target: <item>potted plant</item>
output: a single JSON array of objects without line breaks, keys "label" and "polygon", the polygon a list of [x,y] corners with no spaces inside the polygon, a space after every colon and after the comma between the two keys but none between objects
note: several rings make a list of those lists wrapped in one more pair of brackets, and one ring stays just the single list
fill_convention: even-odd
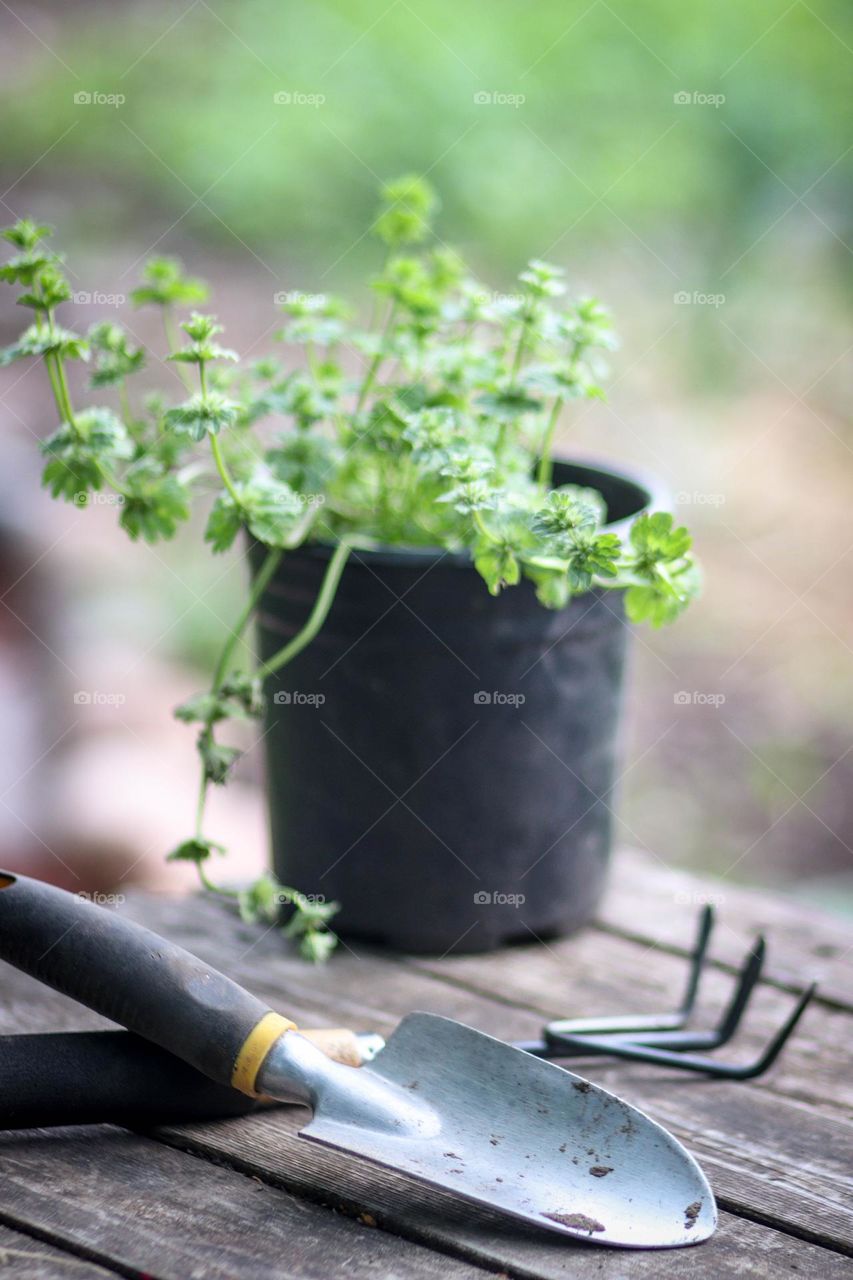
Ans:
[{"label": "potted plant", "polygon": [[[46,245],[48,229],[25,219],[3,233],[16,250],[0,274],[25,290],[18,301],[36,313],[32,324],[2,358],[41,357],[55,397],[60,426],[44,443],[44,482],[55,496],[83,505],[94,490],[113,489],[124,531],[151,543],[174,536],[197,496],[211,503],[204,537],[217,555],[247,537],[253,573],[245,605],[226,639],[209,687],[177,708],[176,716],[196,727],[200,774],[195,830],[169,857],[192,860],[210,890],[210,858],[221,851],[204,824],[207,789],[224,783],[239,753],[222,738],[230,717],[265,717],[274,872],[238,895],[245,916],[273,919],[287,901],[289,930],[316,959],[335,944],[328,922],[340,902],[337,927],[354,936],[415,951],[482,950],[511,939],[565,933],[589,918],[602,890],[610,840],[610,809],[627,621],[660,625],[676,617],[697,589],[689,535],[656,506],[654,486],[627,471],[553,458],[555,430],[566,404],[601,395],[602,354],[615,345],[608,314],[593,297],[567,301],[560,269],[530,261],[513,296],[488,294],[451,250],[429,244],[436,196],[423,180],[409,176],[385,186],[375,228],[388,253],[375,280],[373,321],[363,329],[339,299],[323,294],[283,294],[283,342],[303,349],[298,363],[263,358],[243,369],[212,316],[192,311],[176,341],[175,311],[204,302],[207,289],[168,258],[148,261],[132,302],[161,308],[169,351],[188,384],[183,403],[133,399],[130,383],[147,356],[117,323],[97,323],[85,337],[60,325],[55,315],[71,298],[60,260]],[[92,389],[113,391],[112,405],[73,406],[65,366],[90,360]],[[250,673],[236,662],[237,644],[257,616],[260,664]],[[353,378],[353,351],[364,366]]]}]

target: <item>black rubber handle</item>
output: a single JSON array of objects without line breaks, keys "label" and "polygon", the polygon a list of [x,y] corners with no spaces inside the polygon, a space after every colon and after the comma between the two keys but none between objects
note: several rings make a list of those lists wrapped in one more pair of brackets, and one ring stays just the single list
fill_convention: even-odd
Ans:
[{"label": "black rubber handle", "polygon": [[0,1037],[0,1130],[102,1123],[136,1127],[247,1115],[258,1104],[239,1091],[214,1083],[186,1063],[126,1030],[12,1035]]},{"label": "black rubber handle", "polygon": [[180,947],[107,909],[66,891],[23,876],[0,872],[0,958],[185,1060],[212,1080],[229,1085],[236,1060],[252,1028],[270,1011],[267,1005]]}]

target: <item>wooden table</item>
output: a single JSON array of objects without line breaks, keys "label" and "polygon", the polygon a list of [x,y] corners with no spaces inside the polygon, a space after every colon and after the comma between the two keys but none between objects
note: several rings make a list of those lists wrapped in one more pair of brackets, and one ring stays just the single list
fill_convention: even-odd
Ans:
[{"label": "wooden table", "polygon": [[[744,1056],[762,1044],[810,975],[822,976],[821,992],[782,1058],[765,1078],[751,1083],[718,1082],[642,1065],[593,1060],[578,1069],[642,1107],[677,1134],[702,1163],[716,1192],[722,1216],[716,1237],[699,1247],[669,1252],[623,1252],[526,1233],[443,1194],[295,1138],[304,1113],[290,1108],[245,1118],[133,1133],[108,1126],[0,1135],[0,1272],[18,1278],[135,1276],[261,1280],[265,1277],[477,1279],[488,1275],[633,1279],[747,1276],[850,1277],[853,1234],[850,1210],[852,949],[845,923],[776,899],[674,873],[648,857],[627,850],[618,857],[601,922],[575,939],[479,957],[411,960],[345,947],[325,969],[311,970],[274,933],[240,923],[218,902],[133,896],[123,910],[195,951],[306,1025],[342,1024],[388,1032],[412,1008],[440,1012],[507,1039],[534,1036],[547,1016],[666,1009],[680,991],[698,907],[712,894],[719,917],[701,1000],[708,1015],[720,1007],[731,985],[730,974],[757,930],[766,929],[770,945],[768,970],[732,1056]],[[99,1018],[2,965],[2,1031],[101,1026]]]}]

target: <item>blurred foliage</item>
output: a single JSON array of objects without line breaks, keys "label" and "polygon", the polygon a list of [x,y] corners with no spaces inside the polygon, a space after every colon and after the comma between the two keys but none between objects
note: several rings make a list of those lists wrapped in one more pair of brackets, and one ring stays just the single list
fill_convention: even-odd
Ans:
[{"label": "blurred foliage", "polygon": [[[626,339],[610,407],[571,424],[578,447],[608,451],[666,472],[674,492],[720,493],[725,505],[688,507],[707,570],[705,600],[672,632],[636,649],[633,764],[625,785],[626,838],[683,861],[764,880],[821,875],[849,867],[851,782],[849,671],[850,606],[836,552],[852,541],[844,357],[849,346],[850,178],[852,7],[849,0],[738,0],[737,4],[667,0],[494,0],[486,7],[440,0],[180,0],[23,0],[0,8],[0,69],[5,91],[0,171],[4,224],[27,210],[61,226],[80,287],[125,292],[147,252],[176,253],[219,285],[217,303],[245,345],[272,322],[274,292],[294,286],[357,294],[352,281],[380,264],[367,227],[377,180],[399,172],[426,171],[445,199],[438,230],[485,277],[507,287],[530,252],[567,266],[572,289],[595,289],[613,305]],[[225,572],[193,557],[188,538],[180,578],[200,584],[191,603],[179,578],[138,547],[135,573],[147,591],[89,590],[95,557],[90,543],[77,592],[86,591],[80,626],[156,646],[161,640],[206,666],[240,592],[240,565]],[[676,689],[720,690],[728,695],[723,715],[698,706],[672,711]],[[726,306],[672,306],[679,290],[726,294]],[[39,421],[29,380],[16,390],[18,418]],[[75,93],[124,94],[122,106],[74,104]],[[673,101],[681,93],[726,96],[722,104]],[[807,511],[806,534],[790,514]],[[269,296],[257,284],[271,271]]]},{"label": "blurred foliage", "polygon": [[[442,0],[396,1],[386,8],[360,0],[198,0],[180,13],[167,4],[41,4],[29,20],[38,40],[3,15],[26,54],[7,76],[21,85],[8,101],[4,169],[14,177],[48,151],[26,181],[61,191],[92,233],[151,226],[150,211],[157,210],[156,232],[205,238],[225,249],[306,258],[342,277],[358,270],[365,242],[355,240],[371,217],[377,177],[411,169],[427,171],[447,196],[442,228],[452,238],[461,231],[482,259],[518,261],[521,244],[560,261],[592,237],[615,246],[633,240],[679,246],[720,270],[751,247],[776,218],[813,229],[830,281],[847,260],[843,176],[853,97],[846,91],[853,31],[847,0],[796,0],[788,9],[766,0],[684,5],[674,0],[541,0],[534,6],[496,0],[485,9]],[[125,95],[120,107],[74,104],[79,92]],[[677,93],[726,95],[723,104],[673,102]],[[476,95],[524,97],[524,101],[476,102]]]}]

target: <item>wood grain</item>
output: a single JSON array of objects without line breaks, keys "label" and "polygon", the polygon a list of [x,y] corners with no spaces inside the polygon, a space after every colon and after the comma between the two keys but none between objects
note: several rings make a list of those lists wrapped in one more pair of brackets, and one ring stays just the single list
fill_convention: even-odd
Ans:
[{"label": "wood grain", "polygon": [[0,1225],[0,1277],[18,1280],[115,1280],[116,1272],[25,1234]]},{"label": "wood grain", "polygon": [[622,849],[616,857],[608,891],[599,916],[599,924],[621,935],[683,952],[692,930],[691,921],[702,904],[709,901],[718,908],[713,952],[727,966],[736,965],[756,932],[766,932],[770,941],[768,973],[778,984],[799,992],[813,978],[819,980],[822,1000],[853,1011],[853,929],[849,920],[780,895],[674,869],[649,854],[636,849]]},{"label": "wood grain", "polygon": [[[566,1064],[636,1103],[675,1132],[702,1161],[724,1210],[718,1235],[698,1249],[645,1254],[572,1246],[509,1227],[498,1218],[396,1175],[296,1138],[299,1116],[293,1109],[217,1124],[171,1127],[144,1138],[106,1129],[4,1137],[0,1152],[0,1220],[70,1242],[103,1265],[151,1270],[155,1220],[163,1234],[167,1275],[344,1275],[332,1269],[346,1255],[349,1275],[395,1276],[482,1275],[484,1269],[524,1277],[710,1277],[849,1274],[853,1227],[849,1210],[853,1089],[845,1047],[851,1040],[841,927],[824,917],[726,885],[701,996],[701,1021],[713,1020],[731,989],[731,974],[761,923],[770,932],[769,980],[761,983],[730,1056],[740,1060],[758,1049],[782,1019],[814,958],[832,959],[827,999],[810,1009],[778,1065],[761,1081],[733,1084],[602,1059]],[[569,941],[537,943],[489,955],[432,960],[396,958],[349,944],[325,969],[309,969],[277,935],[239,922],[219,902],[171,900],[136,894],[126,906],[129,914],[189,948],[304,1024],[344,1025],[390,1033],[403,1014],[417,1008],[442,1013],[507,1039],[533,1037],[546,1017],[668,1008],[680,992],[699,902],[717,892],[714,885],[662,869],[631,852],[619,856],[602,924]],[[0,1030],[31,1030],[104,1025],[102,1020],[3,965]],[[319,1242],[298,1255],[298,1269],[275,1272],[283,1254],[254,1241],[262,1233],[248,1174],[263,1181],[266,1221],[275,1216],[287,1238]],[[388,1230],[368,1233],[328,1208],[353,1217],[368,1214]],[[407,1253],[363,1254],[365,1233]],[[105,1184],[91,1181],[93,1168],[116,1184],[116,1197],[104,1206]],[[224,1218],[247,1225],[223,1231]],[[216,1243],[204,1254],[201,1235]],[[281,1242],[276,1227],[264,1239]],[[326,1270],[310,1270],[320,1255]]]},{"label": "wood grain", "polygon": [[[329,1280],[333,1277],[386,1276],[424,1280],[435,1275],[433,1256],[424,1248],[293,1196],[257,1180],[142,1137],[106,1127],[0,1135],[0,1216],[6,1224],[34,1230],[52,1243],[68,1242],[97,1262],[164,1280],[231,1280],[244,1275],[252,1280]],[[483,1272],[463,1262],[445,1259],[441,1265],[449,1280],[477,1280]]]}]

